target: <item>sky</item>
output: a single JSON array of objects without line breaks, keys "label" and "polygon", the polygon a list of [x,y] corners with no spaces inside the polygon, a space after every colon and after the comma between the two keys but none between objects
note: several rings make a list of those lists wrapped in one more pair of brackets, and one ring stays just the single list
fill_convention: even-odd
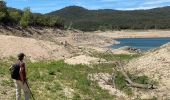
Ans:
[{"label": "sky", "polygon": [[146,9],[155,8],[157,7],[170,6],[170,0],[5,0],[7,4],[8,7],[18,8],[19,9],[23,9],[27,7],[31,7],[30,8],[32,12],[41,13],[47,13],[53,11],[58,10],[67,6],[71,6],[73,5],[80,6],[84,7],[88,9],[107,9],[124,10],[129,10]]}]

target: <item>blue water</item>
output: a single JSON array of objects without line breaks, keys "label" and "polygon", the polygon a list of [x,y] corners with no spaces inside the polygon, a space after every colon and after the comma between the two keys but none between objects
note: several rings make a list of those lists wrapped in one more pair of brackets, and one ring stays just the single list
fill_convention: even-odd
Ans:
[{"label": "blue water", "polygon": [[127,38],[113,39],[120,42],[120,44],[118,44],[110,46],[112,48],[118,48],[126,46],[128,46],[132,48],[138,48],[136,49],[146,50],[160,47],[162,45],[168,42],[170,42],[170,37],[167,37],[163,38]]}]

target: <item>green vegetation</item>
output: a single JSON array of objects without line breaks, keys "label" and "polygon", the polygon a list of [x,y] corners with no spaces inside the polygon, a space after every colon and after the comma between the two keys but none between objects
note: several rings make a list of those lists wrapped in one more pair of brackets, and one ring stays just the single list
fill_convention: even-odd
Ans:
[{"label": "green vegetation", "polygon": [[4,22],[5,24],[6,20],[7,15],[8,16],[6,4],[4,1],[0,1],[0,21]]},{"label": "green vegetation", "polygon": [[7,86],[14,87],[14,85],[12,79],[8,79],[10,80],[2,80],[1,84],[0,85],[3,86]]},{"label": "green vegetation", "polygon": [[150,84],[157,85],[159,84],[155,81],[151,80],[145,75],[141,76],[137,76],[133,74],[130,74],[129,72],[127,73],[131,80],[134,82],[142,84]]},{"label": "green vegetation", "polygon": [[16,25],[18,25],[20,21],[21,17],[21,12],[20,12],[16,10],[11,10],[13,9],[9,10],[8,8],[9,18],[9,22],[10,20],[11,24]]},{"label": "green vegetation", "polygon": [[121,72],[117,72],[115,78],[114,83],[117,89],[118,88],[120,90],[124,91],[126,94],[131,95],[133,94],[132,89],[126,85],[125,77],[124,76]]},{"label": "green vegetation", "polygon": [[[118,88],[120,90],[124,91],[126,94],[131,95],[133,94],[132,89],[131,87],[127,86],[127,83],[124,76],[121,72],[117,71],[119,72],[116,72],[114,83],[117,89]],[[154,82],[147,77],[148,76],[142,75],[144,76],[139,76],[128,73],[128,75],[131,80],[136,83],[145,84],[153,83]],[[157,83],[153,84],[156,85],[156,84]]]},{"label": "green vegetation", "polygon": [[[127,95],[132,96],[133,94],[132,87],[127,86],[127,84],[125,80],[125,78],[121,72],[112,69],[115,69],[116,65],[111,63],[103,63],[92,65],[86,66],[88,65],[73,65],[65,64],[63,60],[55,61],[43,61],[31,62],[28,60],[26,60],[27,71],[27,75],[32,92],[35,94],[36,99],[43,99],[56,100],[54,99],[60,100],[73,98],[71,99],[73,100],[88,99],[97,100],[101,100],[105,99],[110,100],[114,100],[116,96],[110,95],[108,91],[103,89],[98,85],[97,81],[92,81],[88,79],[89,74],[104,73],[109,73],[110,75],[114,73],[114,80],[110,81],[108,82],[112,84],[113,84],[112,81],[113,81],[117,89],[118,89],[126,93]],[[10,76],[8,69],[10,65],[16,61],[16,59],[12,57],[11,57],[7,59],[9,60],[0,60],[0,74],[1,78],[0,85],[8,88],[13,89],[15,88]],[[102,54],[98,53],[100,54],[95,54],[95,56],[100,56],[103,58],[108,59],[108,61],[117,60],[123,60],[132,59],[133,57],[137,57],[138,55],[112,55],[110,54],[111,58],[110,59],[108,55],[106,56],[101,56]],[[128,73],[128,75],[132,81],[138,83],[143,84],[147,84],[153,82],[146,76],[138,76]],[[12,99],[11,100],[15,97],[11,95]]]},{"label": "green vegetation", "polygon": [[29,8],[25,8],[24,11],[23,11],[13,8],[6,7],[6,3],[4,1],[0,1],[0,25],[17,26],[21,26],[22,28],[26,28],[28,26],[34,26],[49,27],[53,27],[64,28],[64,23],[63,19],[57,16],[48,15],[32,13]]},{"label": "green vegetation", "polygon": [[[28,71],[29,75],[28,75],[30,82],[32,82],[32,87],[36,95],[42,95],[37,91],[42,91],[47,94],[46,95],[45,97],[56,99],[66,99],[68,98],[64,95],[63,90],[68,87],[70,87],[74,90],[73,94],[73,98],[90,99],[95,99],[97,100],[99,98],[107,98],[109,99],[114,98],[106,91],[101,89],[97,84],[97,83],[91,81],[87,79],[88,75],[88,74],[96,72],[97,67],[94,68],[94,69],[87,67],[89,66],[81,65],[69,65],[65,63],[62,61],[43,61],[34,63],[29,62],[27,66],[29,66],[31,67],[28,67]],[[38,90],[36,85],[34,85],[33,86],[34,82],[39,82],[36,84],[43,84],[38,86],[41,87],[45,84],[45,88],[38,88]],[[43,99],[44,97],[40,97],[39,99]],[[100,68],[97,70],[101,70]]]},{"label": "green vegetation", "polygon": [[64,26],[64,20],[57,16],[53,16],[38,14],[33,14],[31,17],[32,21],[31,19],[31,25],[34,26],[45,26],[52,27],[55,26],[53,27],[63,28]]},{"label": "green vegetation", "polygon": [[147,10],[143,10],[125,11],[113,10],[109,9],[97,10],[89,10],[81,7],[73,6],[69,6],[71,7],[67,7],[60,10],[49,13],[49,15],[57,15],[65,19],[66,20],[65,22],[66,26],[78,29],[85,31],[92,31],[101,30],[103,31],[108,30],[112,30],[131,29],[169,29],[170,27],[169,22],[170,24],[170,17],[169,10],[170,12],[170,7],[166,7],[158,8]]},{"label": "green vegetation", "polygon": [[[61,60],[62,61],[40,61],[32,63],[33,62],[27,61],[27,68],[30,87],[35,95],[36,99],[42,100],[45,99],[54,100],[58,100],[69,99],[69,97],[67,91],[71,93],[72,94],[70,94],[73,99],[74,100],[86,99],[101,100],[106,99],[113,100],[115,96],[110,95],[107,90],[102,89],[98,86],[97,82],[91,81],[88,79],[88,75],[94,73],[103,72],[107,72],[112,73],[112,68],[114,67],[110,66],[94,65],[92,68],[85,65],[70,65],[65,63]],[[4,86],[9,86],[14,89],[16,87],[12,87],[12,84],[9,78],[8,67],[11,65],[6,61],[2,61],[1,59],[0,67],[0,71],[3,80],[0,83]]]},{"label": "green vegetation", "polygon": [[95,56],[94,57],[106,59],[107,61],[120,60],[129,60],[133,58],[135,58],[140,56],[142,55],[138,53],[134,54],[116,54],[104,53],[94,52],[94,54],[93,52],[91,56]]},{"label": "green vegetation", "polygon": [[31,14],[31,12],[29,8],[25,8],[22,16],[20,22],[20,26],[24,28],[25,28],[29,25]]},{"label": "green vegetation", "polygon": [[81,7],[73,6],[67,7],[60,10],[56,11],[46,14],[33,13],[28,9],[23,11],[13,8],[6,7],[6,3],[4,1],[0,1],[0,25],[21,26],[21,27],[34,26],[49,27],[68,28],[72,28],[79,29],[85,31],[94,31],[99,30],[103,31],[110,30],[133,29],[169,29],[170,27],[169,22],[170,24],[170,17],[169,10],[170,12],[170,7],[154,8],[156,9],[144,10],[125,11],[113,10],[109,9],[97,10],[89,10]]}]

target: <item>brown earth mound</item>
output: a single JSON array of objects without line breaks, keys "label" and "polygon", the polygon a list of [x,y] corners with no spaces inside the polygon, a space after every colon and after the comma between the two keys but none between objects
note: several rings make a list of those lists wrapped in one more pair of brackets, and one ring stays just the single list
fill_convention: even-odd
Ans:
[{"label": "brown earth mound", "polygon": [[[167,99],[169,100],[170,98],[170,43],[168,43],[162,46],[158,49],[153,50],[147,53],[143,56],[139,58],[133,60],[129,62],[125,68],[126,68],[137,75],[146,75],[157,82],[158,82],[158,89],[155,90],[153,94],[156,96],[154,97],[159,97],[160,99],[161,100]],[[147,94],[148,96],[151,94]]]}]

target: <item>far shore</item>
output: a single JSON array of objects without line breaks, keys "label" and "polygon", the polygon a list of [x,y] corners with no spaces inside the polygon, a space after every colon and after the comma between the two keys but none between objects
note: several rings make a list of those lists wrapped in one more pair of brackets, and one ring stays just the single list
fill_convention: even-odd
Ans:
[{"label": "far shore", "polygon": [[170,37],[170,30],[123,30],[121,31],[107,31],[103,32],[101,31],[93,32],[97,35],[107,37],[115,39],[116,38],[153,38],[166,37]]}]

